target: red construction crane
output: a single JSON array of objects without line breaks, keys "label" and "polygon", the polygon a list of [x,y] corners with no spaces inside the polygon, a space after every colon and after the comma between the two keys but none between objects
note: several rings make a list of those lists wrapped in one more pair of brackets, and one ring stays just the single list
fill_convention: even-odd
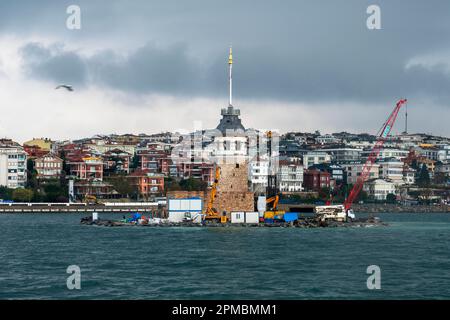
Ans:
[{"label": "red construction crane", "polygon": [[389,117],[380,130],[379,135],[375,144],[365,163],[360,176],[357,180],[344,204],[344,207],[346,212],[351,208],[352,204],[357,197],[363,186],[364,182],[366,182],[370,174],[370,172],[375,162],[379,155],[384,143],[389,135],[398,115],[400,108],[407,103],[407,99],[402,99],[397,102],[396,106],[392,112]]}]

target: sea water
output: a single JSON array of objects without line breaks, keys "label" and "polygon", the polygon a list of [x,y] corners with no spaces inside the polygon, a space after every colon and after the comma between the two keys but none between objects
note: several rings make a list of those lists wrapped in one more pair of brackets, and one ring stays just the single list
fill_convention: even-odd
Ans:
[{"label": "sea water", "polygon": [[[148,227],[101,227],[80,225],[80,214],[0,214],[0,299],[304,299],[450,299],[450,214],[380,214],[382,220],[389,223],[389,227],[304,229],[296,228],[224,228],[178,227],[170,228]],[[381,289],[369,290],[367,284],[367,268],[373,265],[380,267]],[[80,289],[69,290],[67,284],[69,266],[78,266],[80,271]],[[100,218],[122,219],[122,215],[100,214]]]}]

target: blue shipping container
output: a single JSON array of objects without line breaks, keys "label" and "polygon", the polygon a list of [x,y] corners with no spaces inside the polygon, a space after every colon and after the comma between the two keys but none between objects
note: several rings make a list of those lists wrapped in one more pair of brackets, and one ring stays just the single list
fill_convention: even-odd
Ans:
[{"label": "blue shipping container", "polygon": [[295,221],[298,220],[298,214],[296,213],[285,213],[284,216],[284,220],[287,222]]}]

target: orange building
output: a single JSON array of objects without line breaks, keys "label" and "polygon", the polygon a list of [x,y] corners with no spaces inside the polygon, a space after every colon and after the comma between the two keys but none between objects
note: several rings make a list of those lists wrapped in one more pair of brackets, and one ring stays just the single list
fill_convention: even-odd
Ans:
[{"label": "orange building", "polygon": [[162,174],[153,173],[148,170],[139,169],[127,176],[131,183],[136,189],[138,193],[141,197],[147,198],[152,195],[156,195],[164,193],[164,175]]},{"label": "orange building", "polygon": [[81,180],[90,180],[103,181],[103,159],[98,157],[83,157],[76,159],[72,159],[66,163],[70,166],[70,175],[74,176]]}]

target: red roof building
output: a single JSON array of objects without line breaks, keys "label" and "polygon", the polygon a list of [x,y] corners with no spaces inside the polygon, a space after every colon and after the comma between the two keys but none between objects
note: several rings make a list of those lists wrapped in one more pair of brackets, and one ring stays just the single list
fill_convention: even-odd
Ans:
[{"label": "red roof building", "polygon": [[303,183],[305,189],[307,190],[314,191],[318,191],[323,188],[330,188],[330,173],[323,171],[322,171],[314,169],[310,170],[305,170],[304,172]]}]

